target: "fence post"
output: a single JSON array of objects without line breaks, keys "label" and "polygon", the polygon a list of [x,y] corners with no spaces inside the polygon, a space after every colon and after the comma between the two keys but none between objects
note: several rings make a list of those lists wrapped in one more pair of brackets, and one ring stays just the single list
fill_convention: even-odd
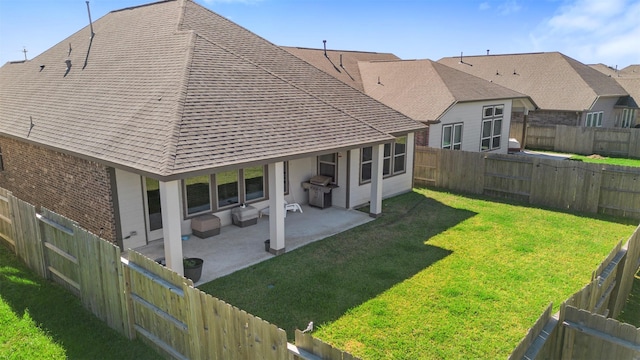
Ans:
[{"label": "fence post", "polygon": [[21,200],[10,194],[9,200],[12,210],[12,221],[14,229],[14,234],[16,246],[16,253],[29,268],[43,278],[47,279],[48,275],[44,253],[43,245],[41,239],[41,235],[36,213],[34,206]]}]

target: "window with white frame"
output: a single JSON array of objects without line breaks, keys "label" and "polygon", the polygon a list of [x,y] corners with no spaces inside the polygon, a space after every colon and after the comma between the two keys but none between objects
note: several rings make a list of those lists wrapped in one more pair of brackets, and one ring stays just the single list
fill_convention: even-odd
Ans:
[{"label": "window with white frame", "polygon": [[461,150],[462,134],[463,124],[461,123],[453,124],[443,125],[442,130],[442,148],[446,149]]},{"label": "window with white frame", "polygon": [[602,111],[598,112],[593,112],[587,113],[585,125],[587,127],[602,127],[603,113]]},{"label": "window with white frame", "polygon": [[501,140],[502,124],[504,109],[504,105],[483,106],[483,114],[481,134],[481,144],[480,151],[488,151],[497,149],[501,147]]},{"label": "window with white frame", "polygon": [[[406,162],[407,140],[407,136],[397,137],[393,143],[384,144],[383,155],[383,177],[388,177],[400,174],[406,172]],[[367,183],[371,181],[372,173],[373,151],[373,147],[366,147],[361,149],[360,166],[360,183]]]},{"label": "window with white frame", "polygon": [[622,114],[622,120],[621,127],[626,128],[630,128],[632,125],[633,120],[635,116],[635,109],[630,109],[624,108]]}]

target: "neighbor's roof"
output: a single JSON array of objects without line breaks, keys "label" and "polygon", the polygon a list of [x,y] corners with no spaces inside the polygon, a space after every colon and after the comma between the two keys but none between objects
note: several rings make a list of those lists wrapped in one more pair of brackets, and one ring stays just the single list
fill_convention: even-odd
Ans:
[{"label": "neighbor's roof", "polygon": [[634,64],[626,67],[619,71],[623,77],[633,77],[640,78],[640,64]]},{"label": "neighbor's roof", "polygon": [[626,91],[612,78],[559,52],[536,53],[503,55],[464,56],[460,62],[460,57],[449,57],[441,59],[438,62],[504,86],[530,96],[541,109],[551,110],[580,111],[590,109],[598,97],[612,97],[628,95]]},{"label": "neighbor's roof", "polygon": [[400,60],[396,55],[389,53],[382,53],[340,50],[330,50],[318,49],[282,46],[283,49],[330,75],[351,86],[361,91],[364,91],[360,70],[358,66],[358,61],[377,61]]},{"label": "neighbor's roof", "polygon": [[637,108],[640,107],[640,77],[620,77],[615,79],[630,95],[629,97],[625,98],[625,102],[623,103],[625,106]]},{"label": "neighbor's roof", "polygon": [[359,62],[360,70],[362,75],[365,93],[414,119],[425,122],[436,121],[452,106],[457,103],[477,101],[520,98],[530,100],[528,96],[469,74],[429,60],[405,60],[401,61]]},{"label": "neighbor's roof", "polygon": [[606,65],[601,63],[597,63],[599,64],[589,64],[588,66],[606,75],[613,77],[618,75],[620,71],[615,68]]},{"label": "neighbor's roof", "polygon": [[[421,129],[422,125],[350,87],[232,22],[190,1],[179,0],[155,3],[111,12],[93,23],[95,36],[91,42],[88,26],[31,60],[24,62],[5,64],[0,70],[0,133],[118,167],[124,168],[167,180],[203,172],[294,158],[392,140],[392,135]],[[70,60],[71,67],[67,74],[65,60]]]}]

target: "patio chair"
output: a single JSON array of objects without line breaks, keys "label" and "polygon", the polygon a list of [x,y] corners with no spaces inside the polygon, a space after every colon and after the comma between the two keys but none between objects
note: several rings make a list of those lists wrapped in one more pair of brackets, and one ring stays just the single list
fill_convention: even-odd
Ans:
[{"label": "patio chair", "polygon": [[288,211],[294,211],[292,212],[300,211],[302,214],[303,212],[301,206],[297,203],[288,203],[286,200],[285,202],[285,218]]}]

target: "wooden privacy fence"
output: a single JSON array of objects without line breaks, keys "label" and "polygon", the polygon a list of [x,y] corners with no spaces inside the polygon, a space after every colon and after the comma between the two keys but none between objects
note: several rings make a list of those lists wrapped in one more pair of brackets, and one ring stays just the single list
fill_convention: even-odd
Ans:
[{"label": "wooden privacy fence", "polygon": [[611,319],[620,314],[630,293],[640,260],[640,225],[624,246],[619,242],[592,275],[592,281],[562,304],[559,313],[552,315],[550,305],[511,355],[511,359],[640,359],[640,328]]},{"label": "wooden privacy fence", "polygon": [[434,186],[457,191],[501,197],[518,199],[532,204],[584,212],[600,213],[632,218],[640,219],[640,168],[586,163],[577,161],[546,159],[537,157],[505,154],[479,153],[418,147],[415,154],[414,175],[414,185],[419,186]]},{"label": "wooden privacy fence", "polygon": [[45,278],[53,280],[80,298],[84,306],[111,327],[130,339],[138,337],[166,356],[176,359],[351,359],[352,356],[306,334],[296,334],[296,345],[288,343],[285,331],[272,324],[211,296],[194,287],[192,281],[138,253],[130,251],[127,259],[123,258],[119,248],[79,227],[75,222],[44,208],[39,215],[33,206],[13,196],[10,192],[0,188],[0,236],[32,270]]},{"label": "wooden privacy fence", "polygon": [[640,128],[601,128],[559,125],[527,125],[526,134],[526,141],[522,142],[522,123],[511,123],[510,137],[518,139],[523,147],[531,149],[540,149],[588,155],[595,154],[634,158],[640,158]]}]

